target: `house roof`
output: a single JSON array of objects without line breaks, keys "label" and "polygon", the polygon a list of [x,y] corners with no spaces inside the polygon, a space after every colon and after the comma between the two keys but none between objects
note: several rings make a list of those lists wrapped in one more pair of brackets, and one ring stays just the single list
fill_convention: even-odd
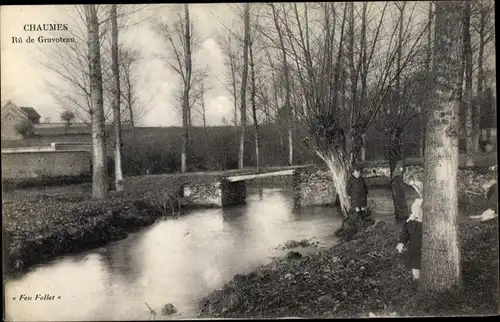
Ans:
[{"label": "house roof", "polygon": [[28,118],[33,119],[38,119],[42,117],[37,113],[35,109],[31,107],[19,107],[21,110],[27,114]]}]

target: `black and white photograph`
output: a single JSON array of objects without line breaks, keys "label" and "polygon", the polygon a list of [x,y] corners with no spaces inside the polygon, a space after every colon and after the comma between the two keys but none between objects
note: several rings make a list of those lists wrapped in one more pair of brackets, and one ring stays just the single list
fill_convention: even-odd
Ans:
[{"label": "black and white photograph", "polygon": [[192,319],[371,318],[493,316],[500,315],[497,136],[495,7],[494,0],[422,1],[61,4],[1,5],[1,130],[3,321],[139,321]]}]

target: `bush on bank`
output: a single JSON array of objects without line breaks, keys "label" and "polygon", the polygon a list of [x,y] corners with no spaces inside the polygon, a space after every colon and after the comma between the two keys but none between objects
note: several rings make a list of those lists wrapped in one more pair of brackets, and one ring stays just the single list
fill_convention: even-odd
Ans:
[{"label": "bush on bank", "polygon": [[389,228],[382,221],[357,234],[354,240],[337,245],[326,251],[299,258],[277,260],[245,276],[238,275],[221,289],[214,292],[200,302],[199,317],[208,317],[367,317],[370,313],[387,316],[394,312],[401,316],[489,314],[496,314],[498,310],[498,247],[497,220],[493,223],[463,224],[460,228],[460,236],[462,247],[462,264],[464,288],[462,294],[438,294],[432,297],[420,295],[402,256],[395,251],[399,231]]}]

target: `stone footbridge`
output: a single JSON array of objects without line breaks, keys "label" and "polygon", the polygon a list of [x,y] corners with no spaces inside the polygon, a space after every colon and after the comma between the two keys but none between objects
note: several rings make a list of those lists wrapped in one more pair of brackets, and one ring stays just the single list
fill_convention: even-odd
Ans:
[{"label": "stone footbridge", "polygon": [[[293,166],[277,168],[268,168],[258,171],[250,169],[246,170],[234,170],[219,173],[209,182],[184,183],[181,193],[183,203],[193,206],[216,207],[229,207],[244,204],[247,195],[246,180],[284,176],[292,176],[292,187],[294,195],[294,206],[298,208],[312,206],[327,206],[337,203],[337,195],[331,174],[325,166],[306,165],[304,166]],[[459,169],[458,178],[459,202],[464,203],[476,203],[478,199],[485,198],[486,192],[497,181],[497,169],[489,167],[481,171],[468,169]],[[411,186],[421,195],[423,187],[423,163],[421,159],[408,159],[403,172],[403,180],[407,185]],[[367,178],[385,177],[390,179],[389,163],[382,161],[363,162],[363,175]]]}]

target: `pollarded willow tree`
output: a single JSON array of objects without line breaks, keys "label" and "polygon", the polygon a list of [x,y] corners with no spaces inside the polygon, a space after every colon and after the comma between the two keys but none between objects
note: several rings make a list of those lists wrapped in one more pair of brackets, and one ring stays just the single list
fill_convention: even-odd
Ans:
[{"label": "pollarded willow tree", "polygon": [[398,51],[397,40],[397,28],[391,26],[387,17],[389,3],[365,3],[356,4],[352,3],[293,4],[281,6],[279,11],[275,12],[276,18],[282,25],[285,50],[293,63],[290,74],[296,78],[304,100],[304,107],[295,109],[297,116],[309,126],[310,134],[309,142],[313,150],[325,163],[331,172],[345,217],[350,211],[350,202],[346,193],[346,184],[352,165],[358,161],[362,144],[362,136],[375,119],[383,104],[391,86],[395,83],[396,75],[410,65],[420,44],[420,40],[424,34],[425,26],[408,42],[405,54],[397,67],[396,60]]}]

